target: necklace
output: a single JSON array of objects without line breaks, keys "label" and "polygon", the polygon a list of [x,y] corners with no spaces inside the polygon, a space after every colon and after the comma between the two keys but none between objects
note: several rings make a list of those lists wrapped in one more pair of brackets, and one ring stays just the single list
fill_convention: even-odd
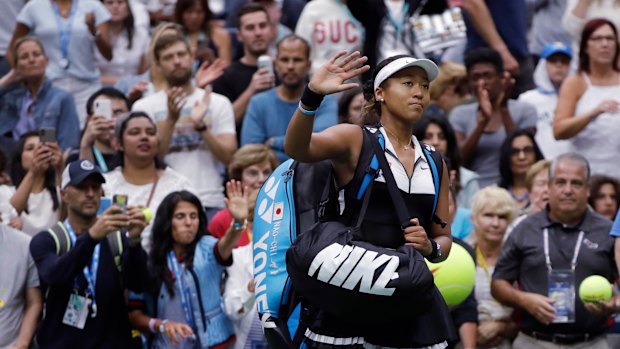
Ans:
[{"label": "necklace", "polygon": [[386,127],[384,126],[386,125],[382,125],[385,130],[392,136],[395,138],[399,146],[400,145],[406,151],[408,151],[410,148],[412,144],[412,139],[410,136],[408,143],[404,144],[401,143],[397,136]]},{"label": "necklace", "polygon": [[519,197],[513,192],[513,191],[511,187],[509,191],[514,200],[515,200],[519,203],[523,202],[529,199],[529,196],[527,191],[523,196]]}]

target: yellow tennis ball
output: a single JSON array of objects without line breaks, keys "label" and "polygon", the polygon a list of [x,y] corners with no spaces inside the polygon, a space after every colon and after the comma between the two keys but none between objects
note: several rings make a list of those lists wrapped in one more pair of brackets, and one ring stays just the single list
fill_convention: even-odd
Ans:
[{"label": "yellow tennis ball", "polygon": [[460,305],[470,294],[474,288],[475,280],[476,267],[473,259],[466,249],[453,242],[449,256],[445,261],[438,263],[432,263],[426,260],[428,266],[434,277],[435,284],[442,295],[447,305],[452,306]]},{"label": "yellow tennis ball", "polygon": [[146,223],[147,224],[149,224],[153,217],[153,214],[151,209],[147,208],[143,208],[142,211],[145,217]]},{"label": "yellow tennis ball", "polygon": [[600,301],[609,301],[612,296],[612,287],[609,281],[605,277],[598,275],[591,275],[582,281],[579,287],[579,295],[580,299],[584,302],[592,302],[597,303]]}]

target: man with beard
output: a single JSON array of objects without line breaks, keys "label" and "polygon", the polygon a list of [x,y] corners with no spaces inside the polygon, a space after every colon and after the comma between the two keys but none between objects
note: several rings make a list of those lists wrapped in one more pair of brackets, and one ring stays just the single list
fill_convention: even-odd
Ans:
[{"label": "man with beard", "polygon": [[241,125],[250,98],[257,93],[265,90],[274,86],[275,79],[269,68],[258,69],[258,60],[259,56],[267,54],[270,46],[274,40],[275,35],[266,8],[260,4],[250,2],[243,6],[237,14],[237,40],[243,44],[243,55],[239,60],[234,62],[227,68],[222,76],[213,83],[213,90],[229,98],[233,103],[236,125]]},{"label": "man with beard", "polygon": [[[86,104],[87,114],[86,126],[81,138],[79,149],[72,150],[67,160],[67,164],[79,159],[81,160],[85,159],[97,164],[103,173],[106,173],[121,165],[121,158],[118,154],[113,144],[114,136],[114,126],[117,118],[125,113],[129,112],[129,101],[125,95],[120,91],[111,87],[104,87],[90,96]],[[101,115],[95,114],[94,105],[97,101],[106,101],[110,101],[111,109],[111,118]]]},{"label": "man with beard", "polygon": [[[309,58],[310,48],[307,42],[301,37],[294,35],[289,35],[278,42],[275,63],[275,71],[281,83],[279,86],[258,94],[251,98],[243,122],[241,137],[241,144],[264,144],[272,148],[282,163],[289,158],[284,151],[284,137],[290,120],[298,107],[310,71],[311,63]],[[319,132],[337,123],[337,102],[334,96],[327,96],[316,111],[313,132]]]},{"label": "man with beard", "polygon": [[[106,181],[98,168],[87,159],[70,163],[63,172],[60,191],[63,204],[67,209],[67,218],[51,229],[61,230],[56,235],[44,230],[30,241],[30,251],[37,268],[45,300],[44,317],[38,329],[37,340],[40,348],[98,348],[103,349],[130,348],[131,333],[125,299],[125,289],[140,293],[146,279],[146,255],[140,244],[140,234],[146,224],[145,217],[140,207],[128,206],[125,210],[115,205],[106,210],[102,215],[97,216],[102,192],[101,184]],[[118,230],[124,230],[127,234],[117,234]],[[111,233],[115,239],[108,238]]]},{"label": "man with beard", "polygon": [[154,46],[155,63],[170,86],[168,90],[159,92],[137,101],[131,110],[145,112],[157,123],[159,132],[159,155],[175,170],[190,180],[207,212],[209,219],[224,206],[224,193],[223,180],[220,170],[222,164],[226,166],[237,148],[234,118],[232,105],[226,97],[193,86],[191,79],[192,67],[194,60],[189,45],[180,34],[166,34],[159,37]]}]

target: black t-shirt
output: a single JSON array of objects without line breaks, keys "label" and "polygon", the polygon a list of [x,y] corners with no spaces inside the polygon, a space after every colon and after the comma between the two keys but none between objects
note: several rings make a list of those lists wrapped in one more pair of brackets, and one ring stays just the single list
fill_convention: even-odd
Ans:
[{"label": "black t-shirt", "polygon": [[[493,274],[493,279],[502,279],[510,282],[518,281],[523,291],[544,295],[548,295],[548,278],[544,250],[543,230],[547,227],[549,234],[549,255],[553,269],[569,269],[580,230],[584,230],[584,238],[579,252],[575,274],[575,288],[577,288],[585,278],[591,275],[599,275],[614,281],[617,274],[614,258],[614,240],[609,234],[613,222],[596,213],[587,210],[579,226],[568,226],[550,220],[547,209],[525,219],[515,227],[503,246]],[[608,327],[607,318],[595,315],[586,310],[582,302],[576,294],[575,303],[576,314],[574,323],[544,325],[523,309],[520,329],[527,331],[567,334],[596,333],[604,332]]]},{"label": "black t-shirt", "polygon": [[249,66],[244,64],[239,61],[235,61],[225,70],[222,76],[213,82],[213,92],[221,94],[229,98],[232,103],[245,91],[250,84],[253,74],[258,70],[258,66]]}]

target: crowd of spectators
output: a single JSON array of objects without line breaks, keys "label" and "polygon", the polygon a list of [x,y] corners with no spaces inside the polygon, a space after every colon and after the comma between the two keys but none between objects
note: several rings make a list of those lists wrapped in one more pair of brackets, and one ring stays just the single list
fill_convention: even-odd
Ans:
[{"label": "crowd of spectators", "polygon": [[[0,4],[0,348],[266,348],[255,306],[252,266],[253,215],[257,192],[274,169],[289,158],[284,149],[284,136],[310,76],[339,51],[361,51],[372,68],[383,59],[400,54],[434,59],[441,71],[430,87],[431,104],[413,130],[414,137],[442,153],[449,174],[452,235],[473,251],[477,266],[475,292],[461,310],[473,315],[456,322],[463,348],[560,348],[554,343],[597,348],[614,347],[612,318],[620,309],[620,295],[610,302],[583,305],[573,290],[587,275],[600,274],[615,284],[618,280],[620,221],[620,26],[620,0],[7,0]],[[364,74],[359,87],[324,99],[315,116],[314,133],[340,123],[367,125],[376,123],[374,90]],[[554,269],[572,269],[573,291],[568,319],[558,319],[549,285]],[[115,199],[125,196],[128,206],[120,207]],[[431,41],[451,43],[428,48]]]}]

